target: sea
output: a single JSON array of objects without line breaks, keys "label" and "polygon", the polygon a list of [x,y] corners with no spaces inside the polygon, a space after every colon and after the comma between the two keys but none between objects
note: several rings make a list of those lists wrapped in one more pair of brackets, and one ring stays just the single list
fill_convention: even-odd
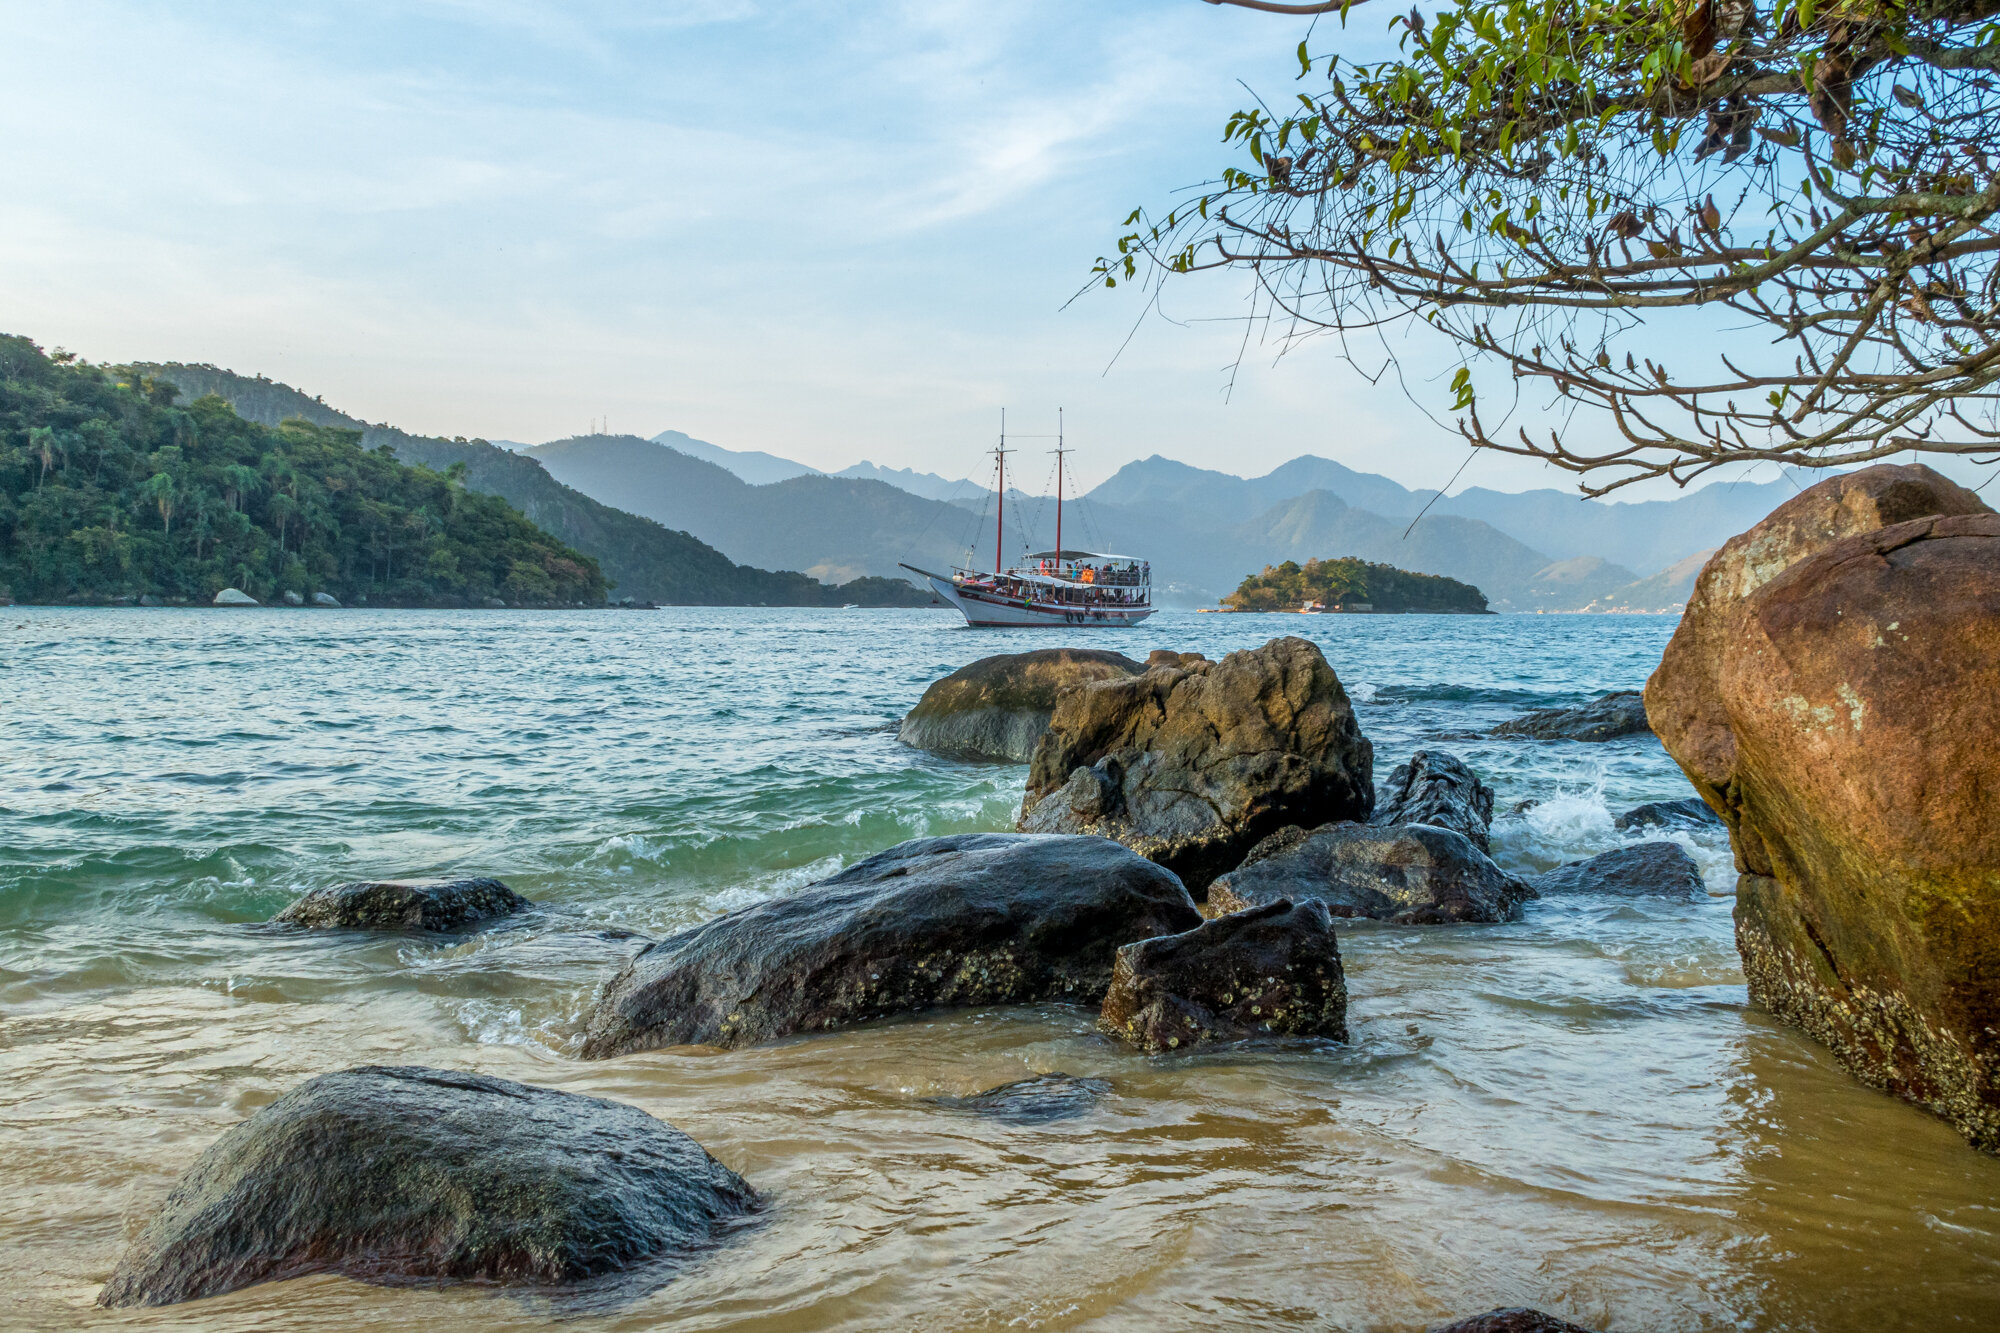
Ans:
[{"label": "sea", "polygon": [[[1643,684],[1676,625],[1672,617],[1162,615],[1127,631],[972,631],[936,610],[378,611],[8,608],[0,621],[0,1324],[12,1329],[422,1330],[1412,1330],[1494,1307],[1531,1305],[1607,1331],[1982,1329],[2000,1328],[2000,1168],[1931,1116],[1864,1086],[1748,1000],[1732,937],[1731,861],[1721,833],[1673,834],[1705,869],[1708,901],[1543,899],[1514,924],[1408,928],[1341,922],[1353,1038],[1347,1043],[1272,1040],[1148,1058],[1099,1035],[1091,1011],[1057,1005],[940,1012],[740,1051],[680,1048],[591,1063],[576,1058],[580,1015],[637,941],[786,894],[905,838],[1012,826],[1026,769],[948,761],[900,746],[895,724],[931,681],[986,654],[1062,644],[1225,653],[1291,633],[1321,645],[1375,746],[1378,779],[1418,747],[1455,752],[1498,791],[1495,858],[1528,873],[1644,837],[1613,828],[1618,811],[1693,793],[1650,735],[1588,745],[1490,737],[1504,718]],[[322,1275],[164,1309],[104,1312],[92,1304],[128,1237],[221,1131],[315,1074],[365,1063],[465,1069],[630,1102],[684,1129],[766,1194],[765,1216],[658,1283],[582,1293],[378,1286]],[[355,878],[497,875],[540,908],[503,928],[449,940],[298,931],[264,924],[302,892]],[[1090,1114],[1040,1125],[1011,1125],[935,1103],[1048,1071],[1103,1079],[1111,1090]]]}]

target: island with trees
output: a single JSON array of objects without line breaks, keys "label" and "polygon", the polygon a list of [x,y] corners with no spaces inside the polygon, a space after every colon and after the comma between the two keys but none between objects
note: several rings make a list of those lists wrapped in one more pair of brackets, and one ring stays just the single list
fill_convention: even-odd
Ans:
[{"label": "island with trees", "polygon": [[1406,571],[1387,564],[1364,561],[1354,556],[1305,562],[1287,561],[1245,579],[1221,604],[1231,611],[1292,611],[1490,614],[1486,599],[1477,587],[1451,578]]}]

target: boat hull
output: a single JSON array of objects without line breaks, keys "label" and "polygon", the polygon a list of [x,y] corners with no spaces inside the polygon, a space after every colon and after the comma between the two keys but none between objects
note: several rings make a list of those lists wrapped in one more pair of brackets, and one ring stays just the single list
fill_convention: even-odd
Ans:
[{"label": "boat hull", "polygon": [[969,626],[983,628],[1124,628],[1137,625],[1154,613],[1151,606],[1066,607],[1041,605],[986,595],[960,588],[947,578],[924,571],[913,571],[921,574],[936,594],[961,612]]}]

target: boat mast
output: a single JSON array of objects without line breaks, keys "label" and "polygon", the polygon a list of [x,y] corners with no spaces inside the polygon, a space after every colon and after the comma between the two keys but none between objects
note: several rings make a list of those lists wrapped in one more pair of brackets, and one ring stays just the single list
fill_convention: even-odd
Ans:
[{"label": "boat mast", "polygon": [[1005,408],[1001,412],[1001,431],[999,443],[995,450],[998,473],[998,487],[996,505],[996,542],[995,571],[996,575],[1003,572],[1004,508],[1005,480],[1004,475],[1004,456],[1011,451],[1005,447]]},{"label": "boat mast", "polygon": [[1059,409],[1058,447],[1051,451],[1057,457],[1057,493],[1055,558],[1059,569],[1062,559],[1062,544],[1061,540],[1063,491],[1063,457],[1069,451],[1064,447],[1062,419],[1062,409]]}]

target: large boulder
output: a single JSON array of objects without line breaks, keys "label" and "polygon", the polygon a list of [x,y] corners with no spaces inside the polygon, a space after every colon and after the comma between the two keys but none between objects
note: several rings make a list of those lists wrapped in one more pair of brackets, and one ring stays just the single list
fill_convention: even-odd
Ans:
[{"label": "large boulder", "polygon": [[447,880],[352,882],[318,889],[291,903],[273,918],[275,922],[311,928],[336,928],[443,933],[461,933],[529,908],[532,904],[496,879],[482,877]]},{"label": "large boulder", "polygon": [[1655,896],[1693,900],[1708,896],[1699,866],[1679,844],[1667,841],[1650,841],[1617,848],[1590,858],[1567,863],[1534,878],[1531,882],[1539,895],[1599,895],[1625,897]]},{"label": "large boulder", "polygon": [[1649,726],[1642,693],[1638,691],[1620,691],[1606,694],[1584,705],[1536,710],[1492,728],[1493,735],[1526,737],[1545,740],[1604,741],[1646,732]]},{"label": "large boulder", "polygon": [[258,600],[238,589],[231,587],[219,590],[212,600],[212,605],[226,607],[255,607],[260,605]]},{"label": "large boulder", "polygon": [[1500,868],[1461,833],[1425,824],[1375,827],[1348,823],[1328,825],[1312,831],[1284,830],[1259,847],[1243,865],[1212,883],[1207,910],[1222,915],[1280,901],[1321,900],[1335,916],[1375,918],[1397,924],[1491,923],[1519,918],[1524,903],[1538,896],[1530,885]]},{"label": "large boulder", "polygon": [[629,1105],[472,1074],[421,1068],[363,1067],[320,1076],[293,1090],[228,1130],[194,1162],[129,1246],[98,1299],[106,1307],[166,1305],[313,1273],[336,1273],[363,1280],[557,1284],[614,1271],[640,1260],[703,1245],[725,1224],[758,1206],[753,1188],[679,1130]]},{"label": "large boulder", "polygon": [[1136,678],[1104,681],[1064,691],[1033,758],[1019,826],[1025,832],[1094,833],[1113,838],[1174,871],[1198,897],[1214,877],[1233,866],[1264,836],[1286,825],[1368,818],[1374,800],[1371,745],[1361,734],[1345,691],[1316,645],[1289,636],[1211,663],[1201,660],[1154,667]]},{"label": "large boulder", "polygon": [[951,758],[1008,763],[1027,763],[1048,726],[1059,690],[1080,683],[1137,676],[1145,668],[1116,651],[1061,648],[985,657],[932,683],[898,728],[899,742]]},{"label": "large boulder", "polygon": [[2000,1150],[2000,747],[2000,519],[1968,492],[1922,466],[1877,466],[1817,484],[1723,547],[1699,577],[1684,617],[1647,689],[1649,712],[1667,750],[1729,826],[1738,869],[1737,940],[1752,998],[1828,1046],[1859,1078],[1933,1109],[1984,1150]]},{"label": "large boulder", "polygon": [[1114,974],[1101,1011],[1100,1027],[1148,1053],[1267,1034],[1347,1039],[1345,978],[1330,915],[1324,903],[1279,901],[1209,921],[1185,933],[1137,941],[1118,950]]},{"label": "large boulder", "polygon": [[587,1020],[583,1055],[592,1059],[681,1043],[735,1047],[932,1008],[1057,1000],[1096,1004],[1109,982],[1115,948],[1133,940],[1190,929],[1202,918],[1174,875],[1105,838],[966,834],[906,841],[799,892],[727,914],[647,946],[610,982]]},{"label": "large boulder", "polygon": [[1489,840],[1495,795],[1462,760],[1446,752],[1418,750],[1407,763],[1396,766],[1378,797],[1370,822],[1377,825],[1420,823],[1451,829],[1464,835],[1482,852],[1490,852]]}]

